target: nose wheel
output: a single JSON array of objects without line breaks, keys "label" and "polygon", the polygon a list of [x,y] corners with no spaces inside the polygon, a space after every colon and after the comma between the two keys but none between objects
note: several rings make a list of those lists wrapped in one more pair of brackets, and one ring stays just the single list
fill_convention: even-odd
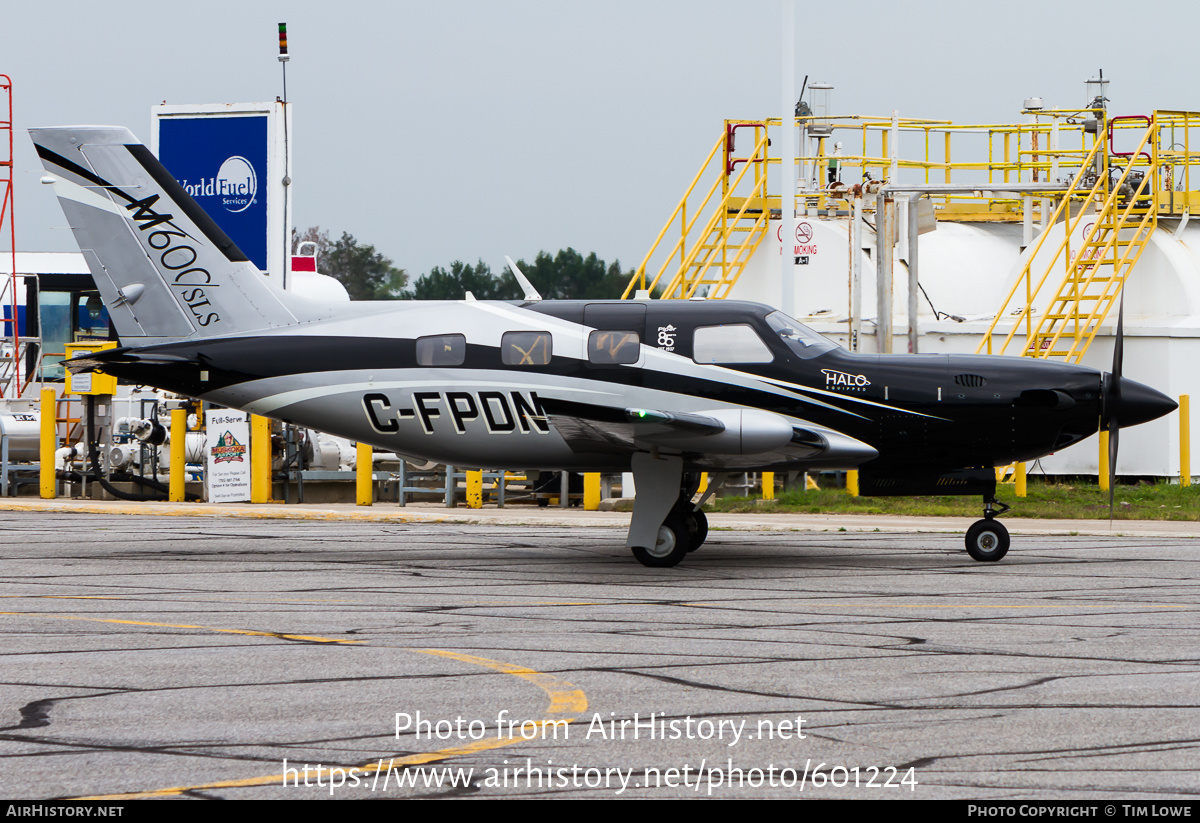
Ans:
[{"label": "nose wheel", "polygon": [[968,531],[965,538],[967,552],[974,560],[982,562],[996,562],[1003,558],[1009,549],[1010,541],[1009,533],[1004,525],[996,520],[984,519],[973,524]]},{"label": "nose wheel", "polygon": [[1009,506],[999,503],[992,498],[985,498],[984,519],[975,522],[967,531],[965,539],[967,553],[975,560],[981,562],[995,562],[1000,560],[1006,555],[1010,545],[1010,538],[1008,530],[1002,523],[995,519],[997,515],[1009,510]]}]

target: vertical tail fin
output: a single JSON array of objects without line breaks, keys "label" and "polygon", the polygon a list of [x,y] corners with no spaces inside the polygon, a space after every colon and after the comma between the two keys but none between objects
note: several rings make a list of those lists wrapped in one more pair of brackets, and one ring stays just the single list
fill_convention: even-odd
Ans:
[{"label": "vertical tail fin", "polygon": [[121,338],[139,345],[284,326],[298,322],[288,296],[272,285],[128,129],[118,127],[84,126],[32,129],[30,133],[43,164],[52,177],[58,198]]}]

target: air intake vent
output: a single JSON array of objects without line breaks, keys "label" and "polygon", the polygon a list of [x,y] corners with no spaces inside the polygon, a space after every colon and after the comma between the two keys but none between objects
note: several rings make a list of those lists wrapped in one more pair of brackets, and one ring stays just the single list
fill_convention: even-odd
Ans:
[{"label": "air intake vent", "polygon": [[984,376],[968,374],[959,374],[954,377],[954,381],[957,385],[976,388],[985,386],[988,382]]}]

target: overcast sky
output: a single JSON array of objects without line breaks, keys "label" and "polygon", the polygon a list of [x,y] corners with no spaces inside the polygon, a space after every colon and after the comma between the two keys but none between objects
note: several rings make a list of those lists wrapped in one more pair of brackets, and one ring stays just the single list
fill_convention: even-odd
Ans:
[{"label": "overcast sky", "polygon": [[[639,262],[722,128],[722,119],[779,116],[781,76],[780,0],[545,2],[354,2],[215,0],[198,3],[57,0],[50,3],[6,2],[0,20],[0,72],[11,76],[15,90],[18,250],[76,250],[24,132],[30,126],[94,123],[126,125],[149,144],[151,106],[158,103],[257,102],[282,94],[276,23],[287,21],[292,59],[287,74],[289,100],[294,104],[295,225],[351,232],[415,275],[457,259],[503,266],[503,254],[524,258],[570,246],[631,268]],[[961,123],[1018,121],[1022,99],[1037,94],[1052,106],[1083,106],[1085,80],[1103,67],[1114,113],[1147,113],[1154,108],[1200,109],[1189,40],[1200,27],[1200,3],[1155,2],[1152,19],[1136,19],[1130,2],[897,2],[819,3],[797,1],[797,80],[832,82],[835,112],[951,119]]]}]

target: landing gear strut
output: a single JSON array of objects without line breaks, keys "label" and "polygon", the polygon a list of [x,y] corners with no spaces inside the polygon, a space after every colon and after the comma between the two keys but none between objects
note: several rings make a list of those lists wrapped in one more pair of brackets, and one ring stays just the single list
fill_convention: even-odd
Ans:
[{"label": "landing gear strut", "polygon": [[[690,552],[698,548],[706,539],[708,531],[707,520],[703,512],[695,508],[692,499],[698,488],[700,479],[698,474],[684,474],[679,466],[678,482],[679,494],[672,503],[669,497],[662,501],[670,507],[658,528],[653,547],[644,544],[649,543],[645,538],[646,530],[643,523],[636,523],[631,526],[630,547],[635,558],[646,567],[671,567],[678,564]],[[672,472],[665,466],[655,466],[647,472],[646,462],[634,460],[635,479],[640,489],[646,488],[648,493],[651,487],[647,481],[637,477],[638,468],[643,468],[642,474],[668,474],[668,478],[654,475],[653,480],[658,483],[667,480]],[[634,518],[638,518],[639,512],[635,503]],[[652,516],[651,512],[646,511],[644,516]],[[645,502],[650,505],[649,493]],[[654,463],[667,463],[661,460]]]},{"label": "landing gear strut", "polygon": [[982,562],[996,562],[1003,558],[1009,549],[1010,539],[1007,528],[995,518],[1011,508],[1007,505],[996,501],[994,497],[989,495],[984,498],[984,519],[975,522],[967,531],[965,540],[967,553],[975,560]]}]

